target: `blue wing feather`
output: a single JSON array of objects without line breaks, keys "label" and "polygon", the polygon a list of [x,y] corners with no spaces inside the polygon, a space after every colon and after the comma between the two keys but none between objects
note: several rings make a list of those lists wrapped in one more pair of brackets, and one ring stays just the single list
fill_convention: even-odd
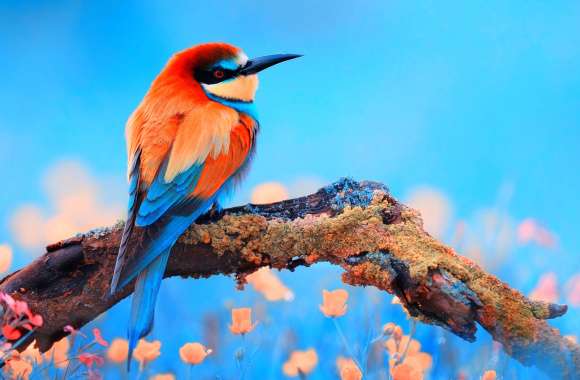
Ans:
[{"label": "blue wing feather", "polygon": [[[142,240],[138,246],[134,247],[131,257],[127,259],[123,254],[122,262],[116,266],[113,285],[115,289],[124,287],[129,283],[161,254],[169,249],[189,225],[211,206],[213,199],[194,198],[188,197],[196,186],[203,169],[203,164],[196,164],[178,175],[170,182],[165,182],[164,178],[168,159],[166,159],[161,167],[152,183],[140,197],[134,196],[134,200],[130,201],[132,209],[135,215],[133,221],[134,226],[144,230]],[[132,184],[129,189],[133,189]]]},{"label": "blue wing feather", "polygon": [[[196,185],[204,164],[197,164],[176,176],[172,182],[165,182],[164,177],[168,159],[165,159],[153,182],[146,190],[142,188],[139,171],[140,157],[141,152],[137,151],[133,160],[129,174],[129,190],[128,217],[124,229],[111,285],[111,294],[115,293],[117,289],[122,288],[133,279],[157,256],[164,250],[169,248],[188,225],[192,223],[197,216],[171,223],[170,210],[180,208],[185,203],[192,204],[192,201],[186,198],[192,192]],[[139,248],[135,249],[131,258],[127,257],[130,237],[136,227],[145,229],[145,239]],[[191,214],[195,213],[195,207],[189,207]],[[198,202],[193,200],[194,204]]]},{"label": "blue wing feather", "polygon": [[203,168],[203,164],[195,164],[192,167],[176,176],[171,182],[165,182],[164,176],[167,165],[167,158],[163,166],[147,191],[147,194],[140,206],[138,214],[135,222],[136,226],[143,227],[148,226],[154,223],[172,207],[177,205],[185,200],[188,195],[192,192],[196,185]]},{"label": "blue wing feather", "polygon": [[[140,189],[139,158],[141,153],[138,152],[131,167],[129,185],[129,215],[124,231],[111,286],[111,294],[128,284],[137,277],[132,303],[128,335],[130,353],[135,347],[138,340],[150,332],[153,322],[156,299],[172,246],[187,227],[193,223],[211,204],[214,197],[210,200],[189,197],[198,181],[204,165],[194,165],[168,183],[164,181],[167,159],[158,172],[155,179],[147,189]],[[127,257],[129,240],[134,228],[143,229],[143,240],[133,250],[131,257]],[[128,367],[132,356],[128,356]]]},{"label": "blue wing feather", "polygon": [[[154,224],[148,227],[146,231],[146,239],[133,256],[129,259],[121,272],[120,276],[119,289],[125,286],[129,283],[154,260],[161,254],[171,248],[182,233],[202,214],[210,208],[215,198],[215,197],[208,199],[194,199],[189,204],[182,206],[191,210],[186,212],[176,210],[176,212],[169,217],[164,217]],[[184,213],[185,215],[179,217],[178,213]]]},{"label": "blue wing feather", "polygon": [[138,190],[140,185],[140,174],[139,170],[141,151],[138,150],[133,157],[129,172],[129,189],[128,212],[127,220],[124,226],[114,271],[111,283],[110,292],[112,294],[116,293],[120,274],[126,260],[128,244],[134,228],[137,211],[140,200],[140,195]]}]

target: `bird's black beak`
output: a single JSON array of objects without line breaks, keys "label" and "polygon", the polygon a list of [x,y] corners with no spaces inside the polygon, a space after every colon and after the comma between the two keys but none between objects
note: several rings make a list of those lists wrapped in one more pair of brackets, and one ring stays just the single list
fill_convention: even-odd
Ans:
[{"label": "bird's black beak", "polygon": [[239,72],[240,75],[248,75],[255,74],[267,68],[282,62],[303,56],[296,54],[274,54],[276,55],[271,55],[250,59],[246,64]]}]

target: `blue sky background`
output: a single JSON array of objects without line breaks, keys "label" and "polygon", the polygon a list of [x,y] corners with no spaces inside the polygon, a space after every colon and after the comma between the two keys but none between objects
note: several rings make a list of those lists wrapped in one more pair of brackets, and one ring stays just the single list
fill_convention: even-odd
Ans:
[{"label": "blue sky background", "polygon": [[[580,3],[575,1],[472,1],[466,2],[422,1],[301,1],[247,1],[208,2],[178,1],[81,2],[77,1],[0,1],[0,171],[3,177],[0,198],[0,241],[12,242],[8,220],[19,204],[31,202],[49,207],[41,185],[42,174],[54,163],[67,157],[83,162],[96,176],[122,179],[125,171],[124,123],[170,55],[193,44],[209,41],[226,41],[242,47],[249,56],[288,52],[305,54],[302,58],[263,72],[257,102],[262,128],[254,166],[236,201],[247,201],[252,186],[265,181],[288,183],[309,176],[328,182],[343,176],[379,180],[389,185],[396,197],[404,198],[413,187],[426,184],[442,191],[452,200],[455,219],[469,219],[476,209],[495,205],[500,189],[509,184],[514,190],[508,213],[516,220],[534,216],[559,236],[559,247],[552,258],[541,261],[544,270],[555,271],[565,279],[578,271],[580,240],[578,229],[580,174]],[[221,291],[234,293],[230,280],[217,279],[187,286],[196,291],[224,285]],[[530,289],[532,280],[517,284]],[[300,276],[315,276],[306,270]]]}]

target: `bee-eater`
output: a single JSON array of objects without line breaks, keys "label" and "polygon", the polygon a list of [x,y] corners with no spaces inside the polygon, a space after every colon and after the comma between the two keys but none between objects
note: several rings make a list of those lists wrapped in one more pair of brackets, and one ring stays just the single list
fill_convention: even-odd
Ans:
[{"label": "bee-eater", "polygon": [[[172,246],[183,232],[202,214],[218,201],[218,197],[239,181],[247,169],[252,157],[259,126],[254,103],[258,82],[257,73],[275,64],[298,57],[294,54],[281,54],[248,59],[241,49],[225,43],[209,43],[192,47],[174,55],[154,81],[140,104],[130,117],[126,126],[129,193],[128,216],[122,236],[111,285],[111,295],[136,279],[128,331],[129,349],[128,363],[138,340],[148,334],[152,328],[156,299]],[[139,230],[141,239],[130,239]]]}]

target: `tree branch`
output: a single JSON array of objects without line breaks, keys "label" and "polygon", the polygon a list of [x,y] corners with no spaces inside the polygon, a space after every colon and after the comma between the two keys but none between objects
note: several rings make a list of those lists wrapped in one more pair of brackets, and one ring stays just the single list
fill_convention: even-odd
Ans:
[{"label": "tree branch", "polygon": [[[563,315],[567,306],[532,301],[430,236],[423,229],[419,213],[396,201],[382,184],[343,179],[309,196],[261,206],[249,205],[229,209],[219,214],[211,213],[204,216],[183,235],[173,249],[165,276],[178,276],[198,278],[220,274],[235,275],[241,287],[245,281],[245,276],[263,266],[292,270],[298,266],[307,266],[319,262],[329,262],[344,268],[343,281],[351,285],[376,287],[398,296],[409,315],[425,323],[438,325],[469,341],[475,341],[476,322],[486,329],[508,354],[526,365],[535,365],[550,375],[568,379],[580,378],[580,347],[560,335],[558,331],[547,324],[545,320]],[[92,320],[132,292],[132,284],[111,299],[107,297],[117,252],[122,224],[111,227],[97,230],[48,246],[45,254],[27,266],[0,281],[0,290],[27,302],[33,311],[42,315],[45,323],[33,336],[42,351],[48,350],[54,342],[66,335],[62,327],[69,325],[79,328]]]}]

